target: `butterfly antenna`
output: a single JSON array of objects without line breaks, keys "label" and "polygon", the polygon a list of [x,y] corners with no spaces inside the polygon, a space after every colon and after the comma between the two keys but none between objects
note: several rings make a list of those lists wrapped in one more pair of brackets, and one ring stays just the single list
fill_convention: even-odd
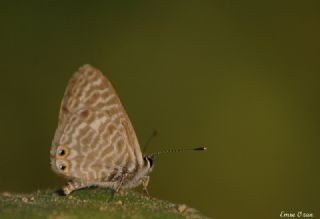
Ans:
[{"label": "butterfly antenna", "polygon": [[149,155],[148,156],[152,158],[153,158],[159,155],[169,153],[181,152],[190,151],[203,151],[208,149],[205,147],[198,147],[194,148],[186,148],[170,149],[158,152],[153,153]]},{"label": "butterfly antenna", "polygon": [[154,130],[153,132],[146,142],[143,148],[142,152],[145,152],[148,146],[149,146],[152,139],[157,136],[158,133],[157,130]]}]

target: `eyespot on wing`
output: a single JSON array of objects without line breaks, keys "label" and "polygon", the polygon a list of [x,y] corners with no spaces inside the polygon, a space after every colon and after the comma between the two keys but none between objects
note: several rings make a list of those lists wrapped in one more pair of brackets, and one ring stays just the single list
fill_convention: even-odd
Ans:
[{"label": "eyespot on wing", "polygon": [[61,159],[65,158],[69,155],[70,151],[69,151],[68,147],[64,146],[58,146],[56,150],[56,158]]}]

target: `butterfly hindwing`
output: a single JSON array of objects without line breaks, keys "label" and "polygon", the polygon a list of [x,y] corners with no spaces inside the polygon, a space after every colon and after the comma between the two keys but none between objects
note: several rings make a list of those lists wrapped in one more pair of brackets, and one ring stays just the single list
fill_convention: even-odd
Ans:
[{"label": "butterfly hindwing", "polygon": [[77,179],[88,181],[101,181],[110,180],[109,176],[124,168],[135,168],[135,166],[142,165],[142,156],[136,135],[129,119],[122,105],[118,96],[108,79],[98,70],[89,65],[85,65],[79,69],[70,80],[66,89],[61,105],[60,110],[58,127],[56,131],[51,150],[51,161],[53,170],[58,173],[68,178]]}]

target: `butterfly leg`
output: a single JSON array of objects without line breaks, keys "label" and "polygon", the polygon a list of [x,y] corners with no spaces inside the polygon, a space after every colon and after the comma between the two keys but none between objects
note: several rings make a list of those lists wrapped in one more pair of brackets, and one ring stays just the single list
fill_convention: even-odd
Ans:
[{"label": "butterfly leg", "polygon": [[83,188],[87,186],[85,183],[78,181],[69,181],[62,189],[65,195],[69,195],[72,192],[79,189]]},{"label": "butterfly leg", "polygon": [[149,176],[145,176],[140,180],[142,181],[143,191],[145,192],[146,196],[150,198],[150,196],[147,188],[149,183],[150,177]]},{"label": "butterfly leg", "polygon": [[108,201],[109,202],[113,201],[115,196],[116,191],[113,189],[111,191],[111,195]]},{"label": "butterfly leg", "polygon": [[115,185],[117,186],[113,189],[112,190],[111,196],[109,200],[110,201],[114,200],[114,198],[117,192],[118,193],[120,191],[121,187],[123,184],[128,175],[127,173],[126,173],[122,175],[118,184],[119,185]]},{"label": "butterfly leg", "polygon": [[115,190],[116,193],[118,193],[121,188],[121,187],[128,176],[128,173],[124,173],[121,177],[121,178]]}]

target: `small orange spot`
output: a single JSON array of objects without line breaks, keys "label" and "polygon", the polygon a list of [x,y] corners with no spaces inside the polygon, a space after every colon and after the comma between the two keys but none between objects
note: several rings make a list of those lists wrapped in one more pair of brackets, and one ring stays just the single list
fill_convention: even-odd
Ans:
[{"label": "small orange spot", "polygon": [[83,110],[80,114],[81,117],[83,118],[87,118],[89,114],[89,111],[87,110]]}]

